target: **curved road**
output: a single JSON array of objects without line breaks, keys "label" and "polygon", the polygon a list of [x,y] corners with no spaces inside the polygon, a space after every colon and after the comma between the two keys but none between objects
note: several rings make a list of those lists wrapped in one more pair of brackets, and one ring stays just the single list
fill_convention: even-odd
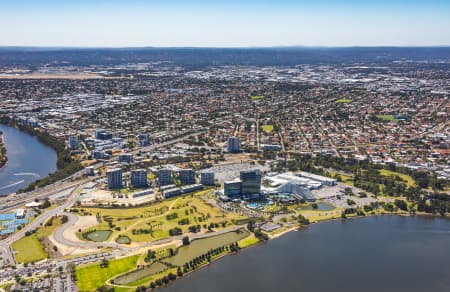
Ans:
[{"label": "curved road", "polygon": [[31,231],[37,228],[51,217],[57,215],[61,214],[64,210],[74,204],[82,188],[79,186],[72,191],[65,203],[53,209],[46,211],[29,224],[27,225],[17,232],[5,239],[0,241],[0,248],[3,252],[4,257],[8,260],[10,264],[15,264],[14,256],[11,250],[10,245],[14,242],[25,236],[26,232]]},{"label": "curved road", "polygon": [[[99,243],[86,241],[86,242],[71,241],[64,237],[64,232],[69,228],[75,225],[79,217],[71,213],[64,212],[64,213],[59,214],[68,216],[68,221],[62,226],[55,230],[54,235],[54,239],[59,243],[70,247],[87,248],[102,248],[109,247],[118,249],[123,252],[129,253],[140,249],[154,246],[182,240],[182,238],[186,236],[186,234],[171,237],[167,238],[144,243],[132,248],[125,246],[115,242],[109,242]],[[225,228],[219,231],[201,234],[192,234],[189,236],[191,240],[205,238],[218,235],[229,232],[239,230],[247,225],[238,225]]]}]

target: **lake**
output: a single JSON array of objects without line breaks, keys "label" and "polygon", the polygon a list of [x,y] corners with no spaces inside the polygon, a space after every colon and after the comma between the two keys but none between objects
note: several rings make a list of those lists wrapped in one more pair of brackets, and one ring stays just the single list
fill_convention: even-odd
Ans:
[{"label": "lake", "polygon": [[450,220],[441,218],[386,216],[338,221],[332,221],[315,224],[303,230],[289,233],[279,238],[260,245],[243,250],[237,255],[225,257],[209,266],[172,283],[168,287],[158,290],[164,292],[216,292],[243,291],[248,292],[295,291],[318,292],[340,291],[353,292],[406,291],[410,292],[437,291],[450,291]]},{"label": "lake", "polygon": [[38,141],[37,138],[8,126],[0,125],[0,131],[2,131],[7,152],[8,161],[5,167],[0,170],[0,196],[7,195],[27,186],[31,183],[46,176],[50,173],[54,172],[57,168],[56,166],[57,158],[56,152],[50,147]]}]

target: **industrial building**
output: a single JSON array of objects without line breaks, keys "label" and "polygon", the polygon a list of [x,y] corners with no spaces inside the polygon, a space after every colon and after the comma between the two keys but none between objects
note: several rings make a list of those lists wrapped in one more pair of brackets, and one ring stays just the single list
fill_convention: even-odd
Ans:
[{"label": "industrial building", "polygon": [[132,197],[135,198],[136,198],[148,195],[153,194],[153,190],[152,189],[149,189],[145,190],[132,193]]},{"label": "industrial building", "polygon": [[114,168],[116,169],[111,169],[107,171],[107,175],[108,189],[113,189],[122,188],[123,186],[123,174],[121,169],[119,168]]},{"label": "industrial building", "polygon": [[164,197],[164,198],[168,198],[173,197],[179,195],[188,193],[203,189],[203,186],[199,184],[195,184],[191,185],[182,187],[176,187],[168,189],[162,192]]}]

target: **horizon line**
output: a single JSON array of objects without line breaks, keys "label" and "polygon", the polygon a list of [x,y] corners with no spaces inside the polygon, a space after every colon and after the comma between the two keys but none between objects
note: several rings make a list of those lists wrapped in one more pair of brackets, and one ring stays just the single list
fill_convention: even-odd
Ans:
[{"label": "horizon line", "polygon": [[63,46],[56,45],[52,46],[36,45],[0,45],[0,49],[293,49],[297,48],[312,49],[330,49],[337,48],[335,49],[356,48],[450,48],[450,44],[444,44],[442,45],[347,45],[337,46],[333,45],[327,46],[321,45],[317,46],[313,45],[285,45],[263,46],[69,46],[61,45]]}]

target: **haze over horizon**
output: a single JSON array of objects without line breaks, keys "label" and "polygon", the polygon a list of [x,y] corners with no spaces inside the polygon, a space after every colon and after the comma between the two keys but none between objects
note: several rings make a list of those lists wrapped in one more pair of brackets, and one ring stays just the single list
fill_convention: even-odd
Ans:
[{"label": "haze over horizon", "polygon": [[5,28],[0,35],[0,46],[88,47],[263,47],[296,46],[340,47],[357,46],[450,46],[450,28],[450,2],[443,0],[393,0],[367,1],[345,0],[299,0],[260,1],[252,0],[206,1],[156,0],[152,1],[134,0],[61,1],[51,0],[32,1],[28,0],[6,0],[1,2],[0,26]]}]

